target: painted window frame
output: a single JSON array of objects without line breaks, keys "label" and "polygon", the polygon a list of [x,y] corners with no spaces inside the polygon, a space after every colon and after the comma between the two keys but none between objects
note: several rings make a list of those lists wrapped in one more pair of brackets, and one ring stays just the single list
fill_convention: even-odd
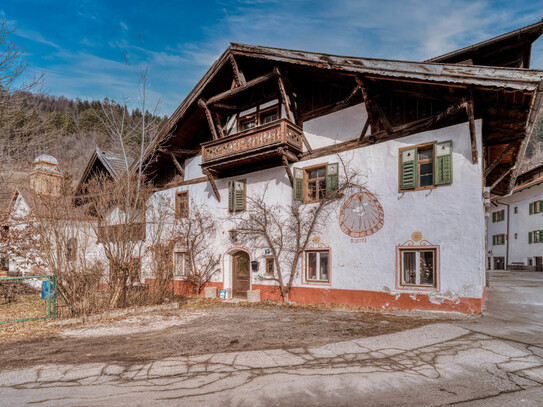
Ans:
[{"label": "painted window frame", "polygon": [[[439,253],[437,248],[424,246],[422,247],[411,248],[405,247],[398,249],[399,264],[398,267],[398,280],[400,288],[409,289],[427,289],[434,290],[438,289],[439,267],[438,263],[439,259]],[[420,259],[421,253],[432,253],[432,272],[433,276],[432,280],[432,284],[427,284],[421,283],[421,276]],[[405,263],[404,261],[406,253],[415,253],[415,283],[410,283],[406,282],[404,277]]]},{"label": "painted window frame", "polygon": [[[304,283],[309,284],[331,285],[331,274],[332,273],[331,266],[331,252],[330,248],[312,248],[304,250]],[[321,263],[320,258],[322,253],[326,253],[328,257],[327,264],[327,278],[325,279],[320,278],[320,279],[309,278],[309,254],[316,254],[316,264],[317,268],[316,272],[320,277],[322,276],[321,267]]]},{"label": "painted window frame", "polygon": [[[432,189],[443,186],[451,185],[453,182],[453,144],[452,140],[439,141],[435,140],[435,141],[428,142],[401,148],[398,151],[398,192],[403,193],[412,191],[416,191]],[[403,170],[403,152],[407,150],[412,150],[415,149],[415,162],[414,167],[416,168],[415,185],[413,188],[408,188],[402,187],[403,182],[402,178]],[[449,163],[449,177],[445,180],[438,180],[438,175],[436,170],[438,162],[437,157],[438,159],[437,148],[441,145],[443,149],[448,148],[448,153],[440,156],[443,160],[448,157]],[[431,162],[432,164],[432,185],[420,186],[421,182],[421,178],[420,168],[421,164],[427,164]],[[419,160],[418,150],[432,149],[432,158],[430,159]],[[440,161],[445,163],[447,161]],[[445,146],[449,143],[448,147]]]},{"label": "painted window frame", "polygon": [[[175,216],[177,219],[181,219],[188,218],[189,216],[189,191],[177,191],[175,197]],[[183,202],[185,203],[184,208],[180,207]],[[186,199],[181,199],[182,196],[186,196]]]}]

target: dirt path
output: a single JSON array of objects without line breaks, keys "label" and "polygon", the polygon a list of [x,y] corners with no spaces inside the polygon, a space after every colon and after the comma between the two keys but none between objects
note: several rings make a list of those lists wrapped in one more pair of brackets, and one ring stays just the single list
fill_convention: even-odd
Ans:
[{"label": "dirt path", "polygon": [[7,341],[0,345],[0,370],[47,364],[73,364],[105,362],[122,364],[141,363],[172,357],[222,352],[315,346],[350,339],[385,334],[413,328],[439,321],[436,319],[426,319],[350,310],[324,309],[262,305],[255,306],[220,304],[193,308],[158,312],[128,317],[118,321],[89,324],[60,330],[37,339],[22,341]]}]

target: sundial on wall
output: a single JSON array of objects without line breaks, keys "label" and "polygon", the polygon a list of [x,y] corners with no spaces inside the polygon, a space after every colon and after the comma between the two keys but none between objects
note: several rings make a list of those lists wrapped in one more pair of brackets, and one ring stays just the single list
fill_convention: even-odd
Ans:
[{"label": "sundial on wall", "polygon": [[351,195],[341,207],[339,221],[341,230],[349,236],[357,238],[369,236],[381,229],[384,223],[384,213],[383,208],[379,201],[374,195],[367,191],[362,191]]}]

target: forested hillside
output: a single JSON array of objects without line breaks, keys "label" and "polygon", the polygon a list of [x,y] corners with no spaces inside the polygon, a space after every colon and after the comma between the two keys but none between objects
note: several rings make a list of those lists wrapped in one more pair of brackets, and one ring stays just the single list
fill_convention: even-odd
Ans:
[{"label": "forested hillside", "polygon": [[[28,183],[27,174],[31,168],[32,161],[40,154],[47,153],[57,158],[69,182],[74,182],[79,179],[95,147],[99,146],[102,150],[120,152],[121,144],[117,130],[123,129],[123,141],[128,155],[133,158],[138,158],[142,132],[142,112],[137,109],[130,111],[124,106],[107,99],[102,101],[72,100],[66,98],[18,91],[13,93],[0,95],[0,180],[2,184],[0,188],[0,205],[5,206],[13,186]],[[146,144],[151,139],[168,118],[157,116],[147,112],[145,119],[146,135]]]},{"label": "forested hillside", "polygon": [[[8,160],[13,170],[22,171],[28,169],[29,164],[38,154],[47,153],[53,155],[75,176],[79,174],[96,145],[105,150],[118,151],[120,144],[108,125],[112,117],[122,120],[123,109],[121,105],[107,99],[103,101],[71,100],[64,97],[59,97],[19,92],[7,98],[4,104],[6,109],[0,109],[0,142],[3,148],[3,159]],[[137,109],[133,111],[126,110],[124,141],[130,150],[140,145],[141,132],[133,129],[141,123],[142,113]],[[158,117],[147,113],[147,123],[155,122],[160,127],[167,117]]]}]

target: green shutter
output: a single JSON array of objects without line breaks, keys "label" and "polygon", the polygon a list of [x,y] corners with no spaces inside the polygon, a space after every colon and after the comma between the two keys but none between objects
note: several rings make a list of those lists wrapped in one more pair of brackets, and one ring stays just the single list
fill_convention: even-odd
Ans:
[{"label": "green shutter", "polygon": [[496,221],[496,212],[492,213],[492,222],[495,223]]},{"label": "green shutter", "polygon": [[533,240],[532,232],[529,232],[528,234],[529,236],[529,240],[528,238],[529,244],[532,244]]},{"label": "green shutter", "polygon": [[434,184],[437,185],[449,184],[452,183],[452,141],[446,141],[444,142],[436,143],[434,146],[434,153],[435,158],[434,163],[434,174],[435,179]]},{"label": "green shutter", "polygon": [[233,184],[233,210],[236,211],[243,211],[245,208],[245,181],[234,181]]},{"label": "green shutter", "polygon": [[303,201],[304,193],[304,179],[303,174],[304,176],[303,170],[299,168],[294,168],[294,200],[299,201]]},{"label": "green shutter", "polygon": [[496,237],[498,236],[494,235],[493,234],[492,241],[492,245],[495,246],[496,244],[496,239],[497,241]]},{"label": "green shutter", "polygon": [[542,243],[543,241],[543,230],[539,230],[541,231],[538,231],[539,235],[539,243]]},{"label": "green shutter", "polygon": [[539,212],[543,212],[543,200],[539,200],[541,201],[538,201],[539,207]]},{"label": "green shutter", "polygon": [[233,211],[234,209],[234,183],[233,181],[229,181],[228,186],[228,209],[229,211]]},{"label": "green shutter", "polygon": [[401,157],[401,167],[400,171],[401,171],[400,177],[401,177],[400,183],[401,189],[414,189],[416,186],[416,179],[417,175],[416,166],[416,159],[417,151],[416,146],[412,148],[407,149],[400,151]]},{"label": "green shutter", "polygon": [[533,213],[533,203],[530,203],[529,206],[529,214],[532,215]]},{"label": "green shutter", "polygon": [[328,196],[337,190],[339,185],[339,163],[333,163],[331,164],[327,164],[326,169],[326,192]]}]

